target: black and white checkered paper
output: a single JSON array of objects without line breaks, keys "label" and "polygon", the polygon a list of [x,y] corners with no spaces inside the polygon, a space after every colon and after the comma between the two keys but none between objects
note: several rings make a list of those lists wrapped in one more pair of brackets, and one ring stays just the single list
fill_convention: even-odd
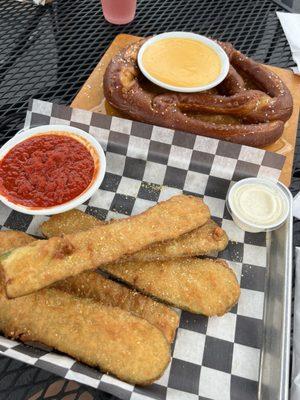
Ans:
[{"label": "black and white checkered paper", "polygon": [[[141,400],[145,399],[190,400],[252,400],[257,399],[260,353],[262,338],[262,326],[266,261],[266,235],[245,233],[235,226],[225,206],[225,197],[232,182],[251,176],[262,176],[278,179],[284,162],[283,156],[257,149],[172,130],[58,105],[35,100],[30,104],[26,119],[25,127],[53,124],[65,124],[78,127],[90,133],[100,142],[106,153],[107,163],[106,176],[99,190],[80,209],[101,219],[120,218],[139,213],[179,192],[203,197],[210,209],[213,217],[228,233],[230,240],[229,247],[219,256],[229,261],[241,284],[241,295],[238,305],[223,317],[208,318],[186,312],[181,313],[180,324],[172,351],[172,360],[162,378],[148,387],[135,387],[77,362],[71,358],[55,352],[32,347],[0,337],[0,353],[42,368],[62,376],[111,393],[122,399]],[[46,217],[23,215],[0,204],[0,223],[2,229],[15,229],[39,236],[38,226]]]}]

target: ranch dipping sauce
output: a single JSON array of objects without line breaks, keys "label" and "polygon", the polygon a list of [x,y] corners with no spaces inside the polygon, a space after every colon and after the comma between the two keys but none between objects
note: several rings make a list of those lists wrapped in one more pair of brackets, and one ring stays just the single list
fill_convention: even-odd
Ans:
[{"label": "ranch dipping sauce", "polygon": [[179,87],[197,87],[206,85],[214,81],[220,75],[221,67],[221,61],[219,55],[209,46],[197,40],[185,38],[171,37],[170,38],[162,39],[150,45],[144,52],[142,59],[145,70],[152,76],[158,80],[167,84]]},{"label": "ranch dipping sauce", "polygon": [[227,201],[228,207],[236,224],[242,229],[246,231],[255,232],[265,231],[275,229],[280,226],[287,217],[289,207],[287,199],[283,192],[273,181],[251,178],[240,181],[232,187],[229,193]]}]

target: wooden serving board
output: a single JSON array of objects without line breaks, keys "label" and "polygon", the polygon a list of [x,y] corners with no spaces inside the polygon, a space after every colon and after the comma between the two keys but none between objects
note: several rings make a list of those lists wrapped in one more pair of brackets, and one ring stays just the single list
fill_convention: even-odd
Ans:
[{"label": "wooden serving board", "polygon": [[[103,77],[106,67],[113,56],[121,49],[133,42],[139,39],[139,37],[125,34],[119,34],[114,40],[96,67],[71,104],[72,108],[78,108],[109,115],[120,116],[124,116],[109,105],[104,98],[103,89]],[[282,183],[289,186],[291,179],[295,146],[297,133],[300,103],[300,77],[295,75],[289,70],[278,68],[279,67],[267,66],[272,70],[278,74],[290,89],[294,100],[294,110],[292,116],[286,124],[283,135],[277,142],[267,147],[265,149],[285,155],[286,159],[280,179]]]}]

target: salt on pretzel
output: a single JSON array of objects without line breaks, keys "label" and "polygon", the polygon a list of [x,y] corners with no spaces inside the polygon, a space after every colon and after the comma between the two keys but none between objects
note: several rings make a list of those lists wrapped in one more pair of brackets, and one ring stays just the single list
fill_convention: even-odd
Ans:
[{"label": "salt on pretzel", "polygon": [[206,92],[188,94],[165,91],[149,83],[139,70],[137,63],[137,54],[145,39],[128,46],[113,58],[107,68],[104,77],[104,93],[107,100],[111,105],[132,119],[148,123],[237,143],[260,147],[273,143],[282,135],[285,121],[291,116],[293,105],[291,94],[282,80],[273,72],[234,49],[229,43],[219,43],[227,53],[230,61],[229,73],[223,82],[214,89]]}]

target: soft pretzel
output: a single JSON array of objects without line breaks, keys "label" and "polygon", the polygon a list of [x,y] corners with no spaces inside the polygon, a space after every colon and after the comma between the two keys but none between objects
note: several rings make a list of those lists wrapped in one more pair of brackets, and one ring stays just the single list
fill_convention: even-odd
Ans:
[{"label": "soft pretzel", "polygon": [[282,80],[273,72],[252,60],[233,48],[229,43],[219,43],[227,53],[231,64],[228,75],[223,82],[214,89],[206,92],[192,93],[187,94],[167,91],[150,84],[141,73],[137,64],[137,54],[145,39],[128,46],[113,58],[107,68],[104,77],[104,91],[107,101],[113,106],[135,120],[201,135],[257,147],[265,146],[274,142],[282,135],[285,121],[291,116],[293,105],[291,94]]}]

